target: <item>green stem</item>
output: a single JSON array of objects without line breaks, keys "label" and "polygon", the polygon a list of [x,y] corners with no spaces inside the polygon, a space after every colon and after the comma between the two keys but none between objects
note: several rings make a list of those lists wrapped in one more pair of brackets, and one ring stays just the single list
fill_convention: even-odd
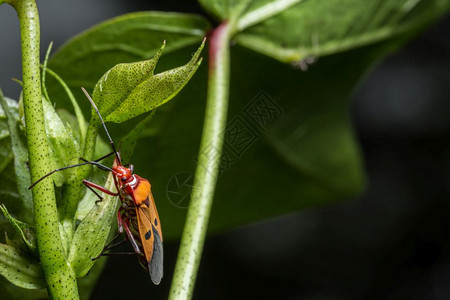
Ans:
[{"label": "green stem", "polygon": [[[45,130],[41,91],[39,55],[40,37],[39,16],[35,0],[10,0],[9,2],[17,12],[21,29],[21,36],[23,79],[23,96],[28,146],[31,180],[34,181],[49,172],[50,160]],[[35,224],[40,258],[48,288],[49,295],[54,299],[78,299],[77,285],[74,273],[66,262],[63,247],[61,241],[54,189],[52,180],[46,179],[34,187],[32,191],[34,204]]]},{"label": "green stem", "polygon": [[231,33],[231,27],[229,23],[223,23],[213,31],[210,39],[209,58],[209,74],[207,102],[203,132],[198,159],[198,165],[196,169],[194,184],[180,247],[169,297],[169,299],[191,299],[205,239],[218,173],[223,144],[223,133],[225,128],[228,106],[229,84],[229,65],[230,61],[229,44]]}]

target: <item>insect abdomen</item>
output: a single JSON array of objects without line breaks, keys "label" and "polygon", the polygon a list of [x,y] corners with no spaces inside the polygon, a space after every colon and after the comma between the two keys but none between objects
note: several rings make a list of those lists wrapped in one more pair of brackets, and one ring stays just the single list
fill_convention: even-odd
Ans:
[{"label": "insect abdomen", "polygon": [[123,204],[126,204],[126,200],[122,205],[120,209],[121,211],[122,218],[123,218],[125,222],[128,222],[129,227],[135,241],[139,248],[140,252],[138,255],[138,258],[141,265],[146,269],[148,269],[145,253],[143,247],[139,233],[139,231],[135,209],[127,205],[124,206]]}]

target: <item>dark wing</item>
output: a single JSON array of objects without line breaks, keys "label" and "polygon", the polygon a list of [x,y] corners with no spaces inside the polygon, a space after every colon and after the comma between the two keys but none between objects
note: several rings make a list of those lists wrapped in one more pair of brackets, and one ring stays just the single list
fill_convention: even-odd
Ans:
[{"label": "dark wing", "polygon": [[160,237],[158,232],[154,227],[153,229],[154,235],[154,239],[153,254],[152,258],[148,263],[149,272],[152,282],[157,285],[159,284],[163,276],[163,245]]}]

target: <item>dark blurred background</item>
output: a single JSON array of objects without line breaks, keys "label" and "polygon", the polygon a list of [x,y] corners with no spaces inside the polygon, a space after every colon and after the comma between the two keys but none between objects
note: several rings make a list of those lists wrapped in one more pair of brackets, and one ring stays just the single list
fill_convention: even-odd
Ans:
[{"label": "dark blurred background", "polygon": [[[450,17],[439,21],[401,50],[385,59],[369,74],[355,93],[351,110],[356,131],[363,151],[369,183],[362,196],[333,205],[306,210],[256,224],[250,225],[208,238],[205,247],[194,298],[203,299],[450,299],[450,101]],[[151,5],[143,1],[68,1],[49,0],[38,2],[41,17],[42,53],[52,40],[56,49],[72,36],[106,19],[132,11],[153,10],[199,12],[198,4],[184,1],[153,1]],[[103,275],[92,295],[92,299],[161,299],[166,298],[179,244],[167,242],[165,246],[165,279],[158,288],[152,285],[134,257],[113,257],[109,259]],[[17,99],[21,88],[9,78],[14,77],[21,78],[19,27],[13,8],[2,4],[0,11],[0,85],[5,95]]]}]

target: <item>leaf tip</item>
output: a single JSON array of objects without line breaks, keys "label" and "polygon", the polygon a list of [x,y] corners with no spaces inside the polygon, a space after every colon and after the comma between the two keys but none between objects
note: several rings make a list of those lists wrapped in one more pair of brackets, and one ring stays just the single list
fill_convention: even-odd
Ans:
[{"label": "leaf tip", "polygon": [[162,46],[160,48],[155,54],[153,58],[153,60],[157,60],[155,61],[159,60],[159,59],[163,52],[165,48],[166,44],[166,40],[163,40]]},{"label": "leaf tip", "polygon": [[201,53],[204,47],[206,41],[206,37],[205,36],[201,44],[197,50],[194,54],[189,63],[199,65],[199,62],[201,62],[201,58],[199,61],[200,52]]}]

